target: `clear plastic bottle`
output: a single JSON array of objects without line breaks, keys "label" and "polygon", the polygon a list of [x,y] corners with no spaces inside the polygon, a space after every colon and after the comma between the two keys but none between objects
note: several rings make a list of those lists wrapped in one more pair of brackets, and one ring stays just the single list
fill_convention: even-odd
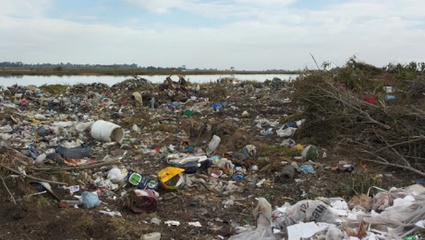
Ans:
[{"label": "clear plastic bottle", "polygon": [[221,140],[222,139],[218,136],[216,135],[215,134],[209,143],[208,146],[208,152],[211,153],[217,148]]},{"label": "clear plastic bottle", "polygon": [[150,100],[151,108],[152,109],[156,108],[155,107],[155,97],[152,97],[151,102]]}]

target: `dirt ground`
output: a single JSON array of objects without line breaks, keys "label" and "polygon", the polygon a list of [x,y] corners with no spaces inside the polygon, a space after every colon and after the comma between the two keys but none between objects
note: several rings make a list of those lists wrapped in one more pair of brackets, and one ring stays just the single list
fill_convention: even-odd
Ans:
[{"label": "dirt ground", "polygon": [[[318,142],[319,157],[314,163],[293,159],[301,153],[280,145],[284,139],[275,134],[267,135],[261,133],[256,121],[263,118],[283,124],[300,112],[299,107],[284,99],[291,98],[292,88],[283,82],[269,81],[265,83],[236,84],[226,83],[201,86],[199,90],[188,90],[199,100],[208,98],[209,102],[205,107],[195,108],[193,104],[187,104],[171,110],[163,105],[175,101],[183,102],[185,97],[165,95],[166,89],[144,85],[131,88],[122,85],[109,89],[92,85],[85,87],[92,92],[99,92],[106,96],[111,91],[110,98],[125,107],[120,116],[114,117],[117,108],[79,107],[84,114],[115,122],[127,130],[125,144],[105,146],[88,136],[86,140],[93,148],[92,160],[101,161],[107,154],[113,157],[123,156],[123,152],[128,151],[119,164],[152,177],[167,165],[163,154],[142,151],[142,149],[164,148],[170,145],[178,145],[182,139],[188,139],[193,147],[204,149],[214,133],[223,139],[214,154],[221,156],[229,152],[240,152],[245,145],[253,144],[257,151],[255,157],[238,162],[247,169],[244,178],[233,183],[238,187],[236,191],[229,191],[225,188],[231,178],[210,179],[205,169],[190,175],[206,181],[218,181],[224,188],[209,189],[203,185],[184,186],[174,192],[158,188],[159,197],[157,212],[136,214],[123,206],[120,193],[124,188],[99,196],[102,206],[90,209],[59,206],[59,200],[49,193],[37,195],[37,187],[30,178],[24,178],[4,168],[0,168],[0,176],[5,180],[0,186],[0,239],[143,239],[142,235],[158,231],[163,239],[226,239],[232,235],[236,226],[256,225],[252,212],[257,203],[256,197],[265,197],[274,208],[288,202],[293,204],[300,200],[321,197],[343,197],[347,202],[353,196],[367,193],[371,186],[378,186],[385,189],[413,184],[419,177],[404,170],[366,164],[355,156],[342,155],[332,146],[321,146]],[[112,166],[106,166],[92,169],[60,171],[54,174],[47,171],[36,171],[27,166],[27,174],[43,179],[54,179],[73,185],[78,184],[83,189],[93,189],[93,182],[82,178],[83,173],[92,176],[99,173],[105,176]],[[12,127],[18,128],[20,124],[33,129],[43,123],[29,123],[24,121],[29,112],[44,111],[46,106],[36,101],[35,97],[27,97],[34,105],[32,109],[12,109],[2,108],[2,127],[10,122],[10,115],[19,120]],[[278,178],[284,164],[295,161],[300,165],[310,164],[314,167],[315,173],[296,173],[294,179],[287,183],[282,183]],[[19,164],[11,165],[14,154],[10,149],[18,140],[3,140],[1,164],[17,170]],[[74,199],[66,190],[52,183],[52,189],[59,199]],[[136,90],[145,91],[143,108],[130,95]],[[120,212],[123,217],[112,217],[98,212],[107,209]],[[83,98],[84,94],[78,93],[78,85],[67,91],[68,96],[75,95]],[[156,92],[157,109],[150,109],[150,98]],[[305,146],[311,144],[308,139],[298,139],[296,134],[292,139]],[[224,107],[216,111],[210,107],[212,102],[220,102]],[[65,108],[56,110],[71,115],[76,109]],[[171,220],[178,221],[180,226],[169,226],[163,222]],[[132,124],[137,124],[143,131],[137,132],[132,130]],[[42,167],[58,167],[54,163],[44,162]],[[193,108],[192,116],[186,116],[182,111]],[[42,142],[42,137],[36,135],[31,141]],[[191,226],[191,222],[199,222],[201,227]],[[344,164],[352,165],[353,169],[342,168]],[[160,219],[160,224],[152,223],[152,219]],[[203,131],[206,125],[212,128],[208,131]],[[256,186],[263,178],[265,183]],[[250,115],[242,116],[244,110]],[[15,198],[16,204],[11,200],[11,195]],[[132,189],[127,185],[124,190]],[[253,170],[254,164],[259,170]],[[270,127],[263,125],[263,130]],[[326,151],[326,158],[321,157]]]}]

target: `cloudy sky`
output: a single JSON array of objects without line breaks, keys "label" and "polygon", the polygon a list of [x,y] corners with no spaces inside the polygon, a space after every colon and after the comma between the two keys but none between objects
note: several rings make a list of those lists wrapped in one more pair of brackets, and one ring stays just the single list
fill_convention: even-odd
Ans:
[{"label": "cloudy sky", "polygon": [[94,64],[135,63],[140,66],[177,67],[184,65],[188,68],[207,68],[249,70],[284,69],[293,70],[315,67],[311,53],[319,64],[327,61],[341,67],[353,55],[359,60],[378,66],[384,66],[390,63],[407,63],[412,61],[421,62],[425,61],[425,0],[215,0],[0,0],[0,62],[6,61],[30,63],[62,63]]}]

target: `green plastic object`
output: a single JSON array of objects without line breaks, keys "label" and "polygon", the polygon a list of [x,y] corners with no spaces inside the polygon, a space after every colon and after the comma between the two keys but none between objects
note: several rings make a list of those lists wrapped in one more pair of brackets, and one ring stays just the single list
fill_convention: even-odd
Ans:
[{"label": "green plastic object", "polygon": [[419,240],[419,237],[416,235],[408,235],[410,236],[406,236],[402,239],[405,240]]},{"label": "green plastic object", "polygon": [[139,184],[142,178],[142,176],[141,175],[137,173],[134,173],[130,175],[128,182],[133,185],[136,186]]},{"label": "green plastic object", "polygon": [[318,152],[317,147],[313,145],[310,145],[305,148],[304,149],[302,153],[303,157],[307,160],[309,160],[316,161],[318,158]]},{"label": "green plastic object", "polygon": [[184,115],[187,116],[192,116],[193,113],[192,110],[187,109],[187,110],[184,111]]}]

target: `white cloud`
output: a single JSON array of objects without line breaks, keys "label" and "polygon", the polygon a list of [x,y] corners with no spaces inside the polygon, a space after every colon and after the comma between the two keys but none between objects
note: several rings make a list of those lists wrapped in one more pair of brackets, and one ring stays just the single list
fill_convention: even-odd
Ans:
[{"label": "white cloud", "polygon": [[51,0],[30,0],[32,1],[24,0],[15,0],[11,1],[4,0],[0,1],[0,16],[4,16],[25,17],[37,17],[42,15],[50,5]]},{"label": "white cloud", "polygon": [[149,11],[151,11],[157,13],[166,13],[175,8],[183,8],[189,1],[189,3],[192,1],[180,0],[124,0],[127,2],[134,5],[143,7]]},{"label": "white cloud", "polygon": [[[45,11],[49,6],[49,1],[28,1],[38,3],[31,7],[24,4],[26,1],[20,0],[13,6],[0,10],[0,55],[7,61],[21,61],[31,63],[43,62],[100,63],[136,63],[142,66],[180,66],[184,64],[189,67],[210,68],[228,68],[233,65],[236,69],[298,69],[306,66],[315,67],[309,54],[312,53],[319,62],[328,61],[341,65],[353,55],[357,55],[360,59],[375,65],[382,66],[392,61],[400,62],[425,61],[425,48],[422,48],[425,22],[420,9],[425,9],[425,1],[413,1],[390,0],[383,2],[376,0],[361,0],[345,2],[328,6],[317,10],[308,10],[298,11],[287,8],[291,0],[284,1],[272,0],[262,1],[246,0],[201,2],[197,0],[125,0],[158,13],[164,14],[176,8],[185,10],[203,16],[220,19],[224,24],[219,26],[185,27],[174,23],[150,22],[141,28],[139,23],[144,21],[143,16],[133,16],[134,25],[124,26],[113,26],[106,24],[87,24],[57,19],[41,18]],[[34,13],[17,15],[16,8],[33,8]],[[35,17],[31,19],[19,17],[24,15]]]}]

